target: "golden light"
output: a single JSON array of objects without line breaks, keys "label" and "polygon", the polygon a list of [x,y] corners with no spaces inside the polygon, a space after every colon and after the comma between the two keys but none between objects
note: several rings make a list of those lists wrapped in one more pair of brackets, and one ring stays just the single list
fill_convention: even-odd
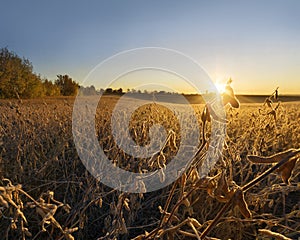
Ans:
[{"label": "golden light", "polygon": [[225,92],[225,88],[226,84],[218,82],[217,82],[215,83],[214,83],[217,90],[220,94],[224,93]]}]

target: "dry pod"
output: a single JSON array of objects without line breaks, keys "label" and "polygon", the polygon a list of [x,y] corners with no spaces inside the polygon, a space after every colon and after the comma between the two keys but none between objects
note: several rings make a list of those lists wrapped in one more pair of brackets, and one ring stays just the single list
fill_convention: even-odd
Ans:
[{"label": "dry pod", "polygon": [[164,168],[166,168],[166,158],[163,152],[160,152],[160,153],[157,158],[158,167],[161,169]]},{"label": "dry pod", "polygon": [[130,212],[129,201],[128,197],[127,199],[126,197],[123,202],[123,204],[125,208],[128,212]]},{"label": "dry pod", "polygon": [[228,103],[234,108],[239,108],[240,104],[238,99],[234,96],[230,96],[229,94],[225,93],[222,95],[223,99],[223,104],[225,107]]},{"label": "dry pod", "polygon": [[277,114],[275,109],[272,109],[268,114],[273,116],[275,121],[276,121],[277,115],[276,117]]},{"label": "dry pod", "polygon": [[189,179],[191,182],[195,182],[200,180],[200,177],[198,172],[196,168],[194,166],[193,169],[192,169],[190,174]]},{"label": "dry pod", "polygon": [[278,87],[275,91],[275,93],[274,97],[277,101],[278,97]]},{"label": "dry pod", "polygon": [[189,200],[186,198],[184,198],[184,200],[182,202],[183,205],[185,205],[185,207],[190,207],[190,205],[191,205]]},{"label": "dry pod", "polygon": [[193,218],[189,218],[190,221],[197,229],[202,227],[202,226],[198,221],[197,219]]},{"label": "dry pod", "polygon": [[158,175],[161,183],[163,183],[165,180],[165,174],[163,170],[163,168],[162,168],[158,170]]},{"label": "dry pod", "polygon": [[232,81],[230,78],[226,85],[225,90],[225,91],[222,95],[223,100],[223,104],[225,107],[228,103],[234,108],[239,108],[240,104],[238,99],[236,97],[233,89],[230,85]]},{"label": "dry pod", "polygon": [[238,207],[240,211],[245,218],[251,218],[252,216],[252,214],[248,207],[248,206],[245,200],[243,191],[241,189],[237,189],[234,196],[234,205]]},{"label": "dry pod", "polygon": [[174,132],[172,131],[170,134],[169,141],[169,145],[172,150],[177,151],[178,149],[176,142],[176,136]]},{"label": "dry pod", "polygon": [[208,109],[207,104],[204,109],[203,110],[203,111],[201,115],[201,119],[204,124],[207,120],[207,122],[211,122],[210,114]]},{"label": "dry pod", "polygon": [[277,233],[274,232],[266,229],[260,229],[258,230],[260,234],[270,237],[271,237],[277,240],[293,240],[289,238],[284,236],[284,235]]},{"label": "dry pod", "polygon": [[186,173],[183,173],[181,177],[181,187],[183,190],[186,184],[187,178],[187,177]]},{"label": "dry pod", "polygon": [[216,197],[216,199],[220,202],[228,202],[230,200],[234,193],[234,190],[230,190],[229,188],[227,179],[224,173],[222,172],[220,177],[218,181],[217,188],[216,188],[214,193]]},{"label": "dry pod", "polygon": [[0,205],[5,206],[3,207],[9,208],[8,202],[0,195]]},{"label": "dry pod", "polygon": [[32,237],[32,233],[27,229],[29,228],[23,228],[23,231],[27,237]]},{"label": "dry pod", "polygon": [[262,163],[267,164],[272,163],[276,163],[284,159],[291,158],[295,156],[300,153],[300,149],[290,149],[283,152],[278,153],[268,157],[264,157],[253,155],[249,155],[247,156],[248,160],[252,162],[253,163]]},{"label": "dry pod", "polygon": [[266,104],[268,107],[273,108],[272,105],[273,102],[272,101],[270,98],[271,97],[269,97],[265,99],[264,106]]},{"label": "dry pod", "polygon": [[217,185],[217,180],[216,180],[219,176],[219,174],[215,175],[217,176],[212,177],[208,177],[202,178],[195,183],[195,186],[200,189],[205,189],[210,196],[214,198],[215,198],[215,196],[214,192]]},{"label": "dry pod", "polygon": [[293,170],[298,159],[299,158],[292,158],[292,159],[288,161],[288,162],[284,164],[280,167],[279,167],[277,171],[281,174],[281,177],[284,183],[289,184],[289,181]]}]

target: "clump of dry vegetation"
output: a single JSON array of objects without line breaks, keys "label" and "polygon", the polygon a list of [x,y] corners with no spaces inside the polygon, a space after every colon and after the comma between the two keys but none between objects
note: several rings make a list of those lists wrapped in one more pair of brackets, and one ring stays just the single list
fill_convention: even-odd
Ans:
[{"label": "clump of dry vegetation", "polygon": [[[278,89],[262,104],[240,105],[228,84],[226,100],[227,124],[226,140],[222,155],[218,156],[218,161],[207,177],[201,177],[200,171],[210,139],[209,130],[213,121],[220,121],[209,106],[194,105],[201,131],[201,136],[199,150],[191,166],[179,179],[169,186],[154,192],[135,194],[123,193],[105,186],[90,175],[81,162],[76,152],[72,137],[72,114],[73,98],[34,100],[1,100],[0,108],[0,235],[7,239],[178,239],[297,239],[300,235],[299,220],[300,216],[299,165],[300,149],[299,103],[278,103]],[[116,144],[111,133],[110,116],[119,96],[103,96],[96,117],[96,127],[100,146],[116,166],[136,172],[160,170],[176,155],[181,140],[179,125],[171,111],[155,103],[146,105],[138,109],[132,117],[130,125],[131,135],[137,144],[146,145],[149,141],[149,129],[154,124],[162,124],[169,136],[162,150],[150,158],[137,159],[123,152]]]}]

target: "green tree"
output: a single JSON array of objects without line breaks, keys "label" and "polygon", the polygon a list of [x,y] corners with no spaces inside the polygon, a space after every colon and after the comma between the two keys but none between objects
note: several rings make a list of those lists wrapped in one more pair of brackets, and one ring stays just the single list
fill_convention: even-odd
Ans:
[{"label": "green tree", "polygon": [[75,82],[72,78],[67,75],[57,75],[57,79],[55,82],[55,83],[60,89],[60,91],[61,95],[66,96],[73,96],[77,94],[79,89],[79,84]]},{"label": "green tree", "polygon": [[21,58],[16,54],[10,51],[6,48],[2,48],[0,51],[0,98],[27,98],[38,97],[43,95],[43,88],[41,79],[38,75],[33,72],[33,67],[31,63],[28,59]]},{"label": "green tree", "polygon": [[46,79],[43,82],[44,91],[46,96],[59,96],[60,94],[60,88],[55,84],[53,82]]},{"label": "green tree", "polygon": [[41,80],[40,76],[33,76],[25,82],[26,86],[24,91],[23,92],[21,96],[23,98],[34,98],[41,97],[45,96],[45,90],[43,86],[43,82]]}]

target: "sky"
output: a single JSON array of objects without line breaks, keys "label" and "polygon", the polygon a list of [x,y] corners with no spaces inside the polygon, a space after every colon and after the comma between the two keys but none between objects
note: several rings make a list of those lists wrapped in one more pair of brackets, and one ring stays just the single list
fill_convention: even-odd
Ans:
[{"label": "sky", "polygon": [[[68,74],[76,81],[84,85],[84,80],[93,68],[106,59],[123,51],[136,48],[147,47],[157,47],[173,49],[182,53],[193,59],[205,70],[212,80],[218,84],[225,83],[231,76],[235,92],[242,94],[271,94],[277,86],[282,94],[300,94],[300,0],[254,0],[250,1],[216,0],[207,1],[195,0],[184,1],[174,0],[161,1],[131,0],[122,1],[112,0],[94,0],[86,1],[70,0],[60,1],[56,0],[48,1],[31,0],[23,1],[12,0],[8,1],[1,0],[0,29],[0,47],[6,47],[21,56],[29,59],[34,67],[34,71],[51,80],[55,80],[57,74]],[[135,88],[134,83],[126,82],[124,88]],[[95,86],[102,87],[100,79]],[[170,83],[181,82],[173,78]],[[182,91],[189,90],[182,84]]]}]

